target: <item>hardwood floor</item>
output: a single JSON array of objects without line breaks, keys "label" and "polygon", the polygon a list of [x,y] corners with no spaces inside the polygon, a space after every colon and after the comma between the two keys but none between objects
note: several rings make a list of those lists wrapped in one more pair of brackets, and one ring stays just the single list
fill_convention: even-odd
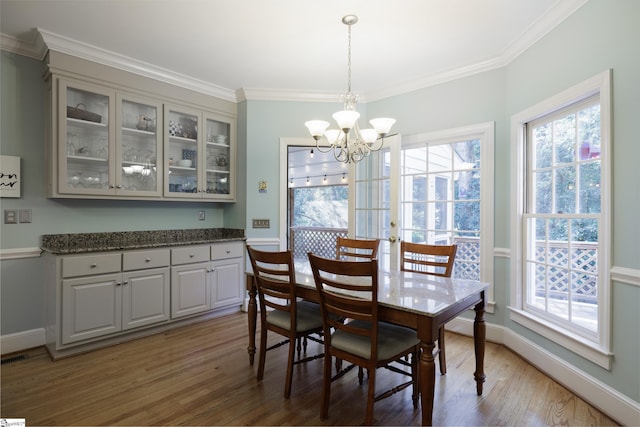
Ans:
[{"label": "hardwood floor", "polygon": [[[356,369],[333,384],[329,419],[319,420],[319,402],[323,359],[295,366],[291,399],[283,399],[286,347],[271,351],[267,355],[264,381],[257,383],[255,376],[257,365],[249,366],[247,351],[247,315],[239,313],[189,326],[149,337],[52,362],[43,347],[24,352],[28,358],[1,365],[1,418],[26,418],[26,425],[82,425],[89,426],[122,425],[158,426],[163,425],[360,425],[364,419],[366,386],[358,386]],[[473,378],[474,358],[472,338],[447,333],[447,376],[437,375],[433,419],[434,425],[521,425],[532,426],[555,425],[617,425],[614,421],[547,377],[505,347],[487,342],[485,361],[486,380],[483,396],[476,396]],[[420,412],[413,410],[409,388],[375,405],[375,422],[379,425],[420,425]],[[377,389],[382,390],[393,385],[399,376],[383,369],[378,371]],[[310,342],[307,353],[312,354],[321,349],[319,345]]]}]

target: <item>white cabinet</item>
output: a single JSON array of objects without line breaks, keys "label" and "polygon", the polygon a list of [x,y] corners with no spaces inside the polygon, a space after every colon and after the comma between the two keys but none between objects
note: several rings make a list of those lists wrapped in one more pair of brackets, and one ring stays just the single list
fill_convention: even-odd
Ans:
[{"label": "white cabinet", "polygon": [[166,197],[186,199],[196,199],[235,200],[235,174],[234,169],[236,152],[234,138],[235,120],[183,106],[165,105],[165,184],[164,193]]},{"label": "white cabinet", "polygon": [[211,246],[212,253],[211,274],[211,308],[219,308],[242,304],[244,295],[243,281],[244,271],[244,246],[243,242],[229,242],[216,244]]},{"label": "white cabinet", "polygon": [[169,266],[170,258],[168,249],[157,249],[155,250],[143,250],[123,253],[122,310],[122,329],[126,330],[170,320],[170,273]]},{"label": "white cabinet", "polygon": [[177,318],[200,313],[210,309],[210,294],[211,288],[209,282],[210,261],[209,260],[209,246],[202,246],[188,247],[172,249],[171,285],[171,318]]},{"label": "white cabinet", "polygon": [[114,274],[93,276],[62,280],[62,343],[65,344],[105,335],[120,331],[122,323],[121,316],[121,273]]},{"label": "white cabinet", "polygon": [[49,84],[47,119],[48,141],[46,145],[48,196],[54,198],[130,199],[145,200],[190,200],[234,202],[236,189],[235,169],[236,159],[236,109],[218,108],[219,100],[198,94],[176,98],[185,105],[175,105],[176,92],[168,91],[172,95],[153,92],[155,84],[144,80],[143,90],[133,89],[128,82],[120,84],[78,76],[75,72],[71,75],[48,74]]},{"label": "white cabinet", "polygon": [[169,294],[170,285],[168,248],[138,251],[66,256],[61,258],[61,317],[61,344],[67,344],[107,335],[134,328],[158,323],[169,319]]},{"label": "white cabinet", "polygon": [[205,316],[213,316],[240,310],[243,301],[244,241],[229,241],[220,243],[182,246],[170,248],[131,250],[55,256],[47,256],[49,279],[47,290],[46,325],[46,343],[51,355],[71,354],[125,340],[127,335],[142,336],[152,330],[161,330]]},{"label": "white cabinet", "polygon": [[57,125],[58,131],[51,154],[52,170],[57,171],[50,188],[50,196],[121,196],[125,198],[161,197],[162,160],[162,133],[157,131],[158,122],[162,124],[162,103],[149,98],[144,98],[105,87],[59,78],[56,94],[59,119]]}]

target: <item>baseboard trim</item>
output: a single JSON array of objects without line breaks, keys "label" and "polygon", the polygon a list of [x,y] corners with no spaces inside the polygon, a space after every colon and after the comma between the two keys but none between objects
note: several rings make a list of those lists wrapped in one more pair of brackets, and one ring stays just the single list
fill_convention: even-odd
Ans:
[{"label": "baseboard trim", "polygon": [[45,345],[45,328],[38,328],[40,329],[35,329],[12,334],[4,335],[0,337],[0,351],[2,355],[13,353],[36,347],[43,346]]},{"label": "baseboard trim", "polygon": [[[552,354],[543,348],[510,330],[501,326],[487,323],[487,332],[486,337],[488,341],[504,345],[519,355],[548,376],[564,386],[602,412],[622,425],[637,425],[640,418],[640,403],[634,401],[611,387]],[[469,336],[473,336],[473,319],[457,318],[447,324],[447,330]]]}]

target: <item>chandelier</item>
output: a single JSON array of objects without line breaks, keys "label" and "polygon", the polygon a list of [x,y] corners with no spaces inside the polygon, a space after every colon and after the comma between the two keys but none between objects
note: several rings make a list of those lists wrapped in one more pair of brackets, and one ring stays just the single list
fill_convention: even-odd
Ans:
[{"label": "chandelier", "polygon": [[[389,132],[396,120],[391,118],[379,118],[373,119],[369,122],[373,128],[360,129],[357,121],[361,115],[356,110],[356,105],[360,97],[351,92],[351,26],[358,22],[358,18],[354,15],[347,15],[342,18],[342,23],[348,26],[348,82],[347,93],[341,96],[344,109],[333,114],[333,118],[337,123],[339,129],[327,129],[331,123],[321,120],[312,120],[305,122],[305,125],[316,142],[316,147],[319,151],[324,153],[332,151],[336,160],[346,163],[354,163],[360,161],[374,151],[382,149],[384,138]],[[328,143],[328,147],[322,140],[323,136]]]}]

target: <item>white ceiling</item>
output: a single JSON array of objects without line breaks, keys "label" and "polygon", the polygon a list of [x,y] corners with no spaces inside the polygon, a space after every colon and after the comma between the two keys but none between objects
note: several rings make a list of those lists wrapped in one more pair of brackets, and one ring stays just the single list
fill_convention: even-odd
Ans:
[{"label": "white ceiling", "polygon": [[0,28],[3,44],[35,43],[36,28],[82,44],[84,51],[135,59],[138,67],[154,69],[160,74],[175,74],[224,89],[234,94],[241,89],[247,98],[281,94],[343,93],[347,89],[347,27],[340,21],[345,14],[356,14],[360,20],[352,29],[352,89],[367,101],[378,99],[481,71],[505,65],[585,3],[586,0],[92,0],[0,0]]}]

